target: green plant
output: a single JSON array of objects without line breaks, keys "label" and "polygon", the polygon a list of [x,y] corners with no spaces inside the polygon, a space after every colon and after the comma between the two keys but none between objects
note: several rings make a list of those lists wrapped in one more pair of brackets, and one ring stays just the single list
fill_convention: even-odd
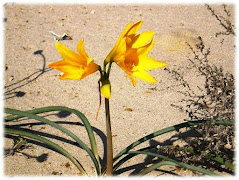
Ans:
[{"label": "green plant", "polygon": [[[235,119],[235,102],[234,104],[235,97],[234,78],[232,74],[224,72],[223,68],[210,64],[209,59],[210,49],[205,47],[201,37],[199,37],[199,44],[194,48],[189,46],[193,56],[187,60],[190,62],[190,68],[198,73],[198,76],[204,79],[204,85],[200,86],[196,85],[198,90],[197,94],[193,89],[193,84],[188,83],[185,79],[182,71],[169,68],[165,69],[171,76],[179,86],[177,92],[184,95],[182,100],[178,103],[172,104],[172,106],[187,114],[187,121],[196,121],[201,119],[208,120],[213,119],[217,120],[222,119],[226,119],[230,122],[234,123]],[[188,153],[180,153],[179,151],[175,151],[174,156],[182,160],[183,162],[193,164],[197,166],[210,166],[215,168],[213,169],[221,169],[228,170],[231,175],[234,171],[234,153],[235,149],[234,136],[234,126],[225,126],[225,124],[208,124],[201,124],[190,128],[196,135],[193,137],[184,137],[184,139],[187,143],[187,147],[191,148],[192,152]]]}]

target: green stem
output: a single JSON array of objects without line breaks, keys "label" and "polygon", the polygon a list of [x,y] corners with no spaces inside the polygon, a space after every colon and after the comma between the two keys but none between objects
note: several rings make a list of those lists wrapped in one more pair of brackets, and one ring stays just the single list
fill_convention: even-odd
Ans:
[{"label": "green stem", "polygon": [[106,73],[108,79],[109,77],[111,68],[113,61],[109,61],[111,62],[109,63],[107,72]]},{"label": "green stem", "polygon": [[[112,138],[111,123],[110,118],[110,114],[109,99],[105,98],[105,107],[106,119],[106,123],[107,141],[107,154],[106,171],[106,175],[111,176],[113,175],[113,151]],[[101,79],[102,85],[104,81],[109,81],[109,76],[111,68],[113,61],[110,61],[109,64],[107,62],[106,64],[104,60],[103,74],[101,74]],[[107,64],[108,64],[108,68],[106,71],[106,69]]]},{"label": "green stem", "polygon": [[113,175],[113,152],[112,137],[111,126],[110,117],[109,100],[110,99],[105,98],[105,103],[106,119],[106,123],[107,139],[107,160],[106,175],[111,176]]},{"label": "green stem", "polygon": [[103,73],[107,72],[106,71],[106,67],[108,63],[107,64],[104,60],[103,69]]}]

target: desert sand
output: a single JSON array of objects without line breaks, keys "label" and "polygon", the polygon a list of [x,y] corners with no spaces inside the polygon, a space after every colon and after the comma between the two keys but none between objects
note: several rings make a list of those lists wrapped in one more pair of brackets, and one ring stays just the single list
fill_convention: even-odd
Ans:
[{"label": "desert sand", "polygon": [[[105,58],[113,47],[124,28],[128,23],[143,20],[143,24],[139,32],[150,31],[155,31],[155,44],[151,51],[149,56],[167,63],[169,68],[179,68],[183,70],[187,80],[196,85],[200,85],[204,82],[199,79],[196,72],[187,72],[188,59],[192,54],[185,42],[193,46],[198,42],[197,36],[201,36],[206,46],[211,49],[210,62],[222,67],[227,72],[234,73],[235,67],[234,36],[215,36],[216,32],[224,31],[218,21],[213,17],[204,4],[127,4],[123,5],[115,4],[75,4],[71,5],[43,4],[24,4],[6,3],[4,7],[4,40],[5,44],[4,97],[4,107],[26,110],[48,106],[64,106],[77,109],[83,113],[89,120],[94,129],[100,157],[105,160],[106,133],[105,126],[104,100],[97,121],[96,114],[99,104],[98,82],[99,76],[98,72],[80,81],[68,80],[59,80],[60,72],[49,68],[48,64],[62,60],[54,45],[54,36],[48,31],[52,31],[60,35],[66,33],[71,36],[73,40],[64,40],[60,42],[75,51],[79,40],[84,39],[86,52],[98,64],[102,65]],[[182,95],[178,94],[173,80],[163,68],[149,71],[159,81],[155,85],[138,80],[137,87],[133,87],[128,77],[117,65],[113,64],[111,74],[112,96],[110,100],[114,155],[119,152],[128,145],[143,136],[166,127],[183,122],[187,115],[170,105],[181,100]],[[32,148],[23,150],[29,158],[17,154],[4,157],[4,175],[9,176],[49,176],[55,174],[74,176],[79,174],[77,168],[65,157],[43,146],[32,143]],[[65,142],[55,138],[51,139],[70,151],[82,164],[90,175],[95,175],[93,164],[85,152],[78,147],[70,143],[69,138],[57,130],[32,120],[25,119],[21,121],[8,124],[20,124],[25,128],[66,138]],[[48,113],[46,117],[69,129],[76,134],[89,146],[89,142],[84,127],[74,122],[79,122],[76,116],[71,114],[63,117],[56,113]],[[121,167],[122,176],[136,173],[143,164],[147,164],[150,158],[143,156],[137,156]],[[166,166],[163,170],[153,171],[149,175],[154,176],[165,175],[169,176],[177,168]],[[166,143],[174,133],[170,133],[143,144],[145,145]],[[13,140],[8,137],[4,137],[4,148],[9,150],[13,145]],[[194,175],[189,171],[182,170],[176,173],[180,175]],[[219,13],[223,13],[220,4],[211,6]],[[234,22],[234,6],[229,6],[232,16]],[[35,122],[31,127],[30,122]]]}]

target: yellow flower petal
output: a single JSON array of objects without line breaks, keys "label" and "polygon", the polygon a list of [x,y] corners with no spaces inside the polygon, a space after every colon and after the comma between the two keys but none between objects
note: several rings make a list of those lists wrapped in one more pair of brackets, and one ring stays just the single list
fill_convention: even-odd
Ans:
[{"label": "yellow flower petal", "polygon": [[59,78],[60,79],[69,79],[80,80],[93,73],[99,69],[99,66],[96,64],[92,62],[85,68],[79,68],[75,66],[66,65],[64,66],[58,66],[57,69],[65,73],[64,75]]},{"label": "yellow flower petal", "polygon": [[134,87],[135,86],[136,86],[137,81],[136,80],[132,75],[132,71],[129,71],[125,65],[123,61],[120,62],[116,64],[119,65],[123,71],[127,74],[131,81]]},{"label": "yellow flower petal", "polygon": [[152,40],[146,45],[142,47],[138,48],[137,47],[137,52],[139,55],[140,56],[145,56],[149,53],[152,48],[154,44],[154,38],[152,38]]},{"label": "yellow flower petal", "polygon": [[155,83],[158,81],[148,73],[146,71],[142,70],[136,70],[138,71],[134,71],[132,74],[139,79],[143,81],[145,81],[151,83]]},{"label": "yellow flower petal", "polygon": [[83,79],[82,78],[82,74],[83,76],[84,70],[82,69],[76,69],[78,70],[70,71],[69,71],[61,76],[59,79],[62,79],[60,80],[64,79],[79,80]]},{"label": "yellow flower petal", "polygon": [[59,66],[70,65],[70,63],[66,63],[66,61],[65,60],[61,60],[61,61],[56,62],[49,65],[50,68],[55,68]]},{"label": "yellow flower petal", "polygon": [[82,40],[80,40],[77,45],[77,49],[80,55],[84,57],[81,58],[88,59],[88,56],[86,52],[85,53],[84,45],[84,41]]},{"label": "yellow flower petal", "polygon": [[99,69],[99,65],[98,65],[93,62],[89,63],[91,64],[88,64],[83,75],[82,74],[82,79],[91,74],[95,72]]},{"label": "yellow flower petal", "polygon": [[116,62],[117,62],[124,59],[126,51],[126,45],[125,38],[121,39],[121,40],[118,46],[118,47],[112,56],[112,59]]},{"label": "yellow flower petal", "polygon": [[131,74],[127,73],[127,74],[129,77],[134,87],[135,85],[136,87],[137,81],[136,80]]},{"label": "yellow flower petal", "polygon": [[91,58],[87,58],[87,65],[93,61],[93,59]]},{"label": "yellow flower petal", "polygon": [[143,21],[139,21],[134,24],[132,26],[128,31],[126,34],[126,36],[135,35],[138,31],[142,25]]},{"label": "yellow flower petal", "polygon": [[73,65],[78,65],[80,64],[85,66],[87,62],[86,61],[83,57],[71,50],[65,46],[58,42],[55,43],[55,44],[58,51],[63,58],[65,60],[69,63],[71,63]]},{"label": "yellow flower petal", "polygon": [[149,32],[145,32],[138,34],[140,35],[135,36],[134,40],[132,42],[132,48],[139,48],[146,45],[146,44],[152,40],[154,33],[153,31],[147,31]]},{"label": "yellow flower petal", "polygon": [[147,56],[143,56],[145,57],[140,57],[138,67],[140,69],[150,70],[158,68],[161,68],[167,66],[167,63],[160,61],[157,60]]},{"label": "yellow flower petal", "polygon": [[114,47],[111,51],[107,56],[105,60],[106,63],[107,61],[107,63],[114,58],[115,52],[115,50],[116,52],[119,45],[121,42],[121,41],[124,37],[127,32],[128,32],[132,25],[132,23],[129,23],[123,31],[119,38],[118,39]]},{"label": "yellow flower petal", "polygon": [[74,66],[70,64],[58,65],[53,65],[58,63],[53,63],[55,64],[51,64],[50,67],[56,69],[65,73],[70,72],[78,71],[80,68],[76,66]]}]

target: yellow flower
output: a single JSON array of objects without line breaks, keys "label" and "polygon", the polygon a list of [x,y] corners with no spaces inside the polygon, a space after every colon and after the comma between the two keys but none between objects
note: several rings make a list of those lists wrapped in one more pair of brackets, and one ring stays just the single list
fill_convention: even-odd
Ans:
[{"label": "yellow flower", "polygon": [[92,58],[89,58],[85,51],[84,46],[83,40],[80,40],[77,46],[78,54],[58,42],[55,43],[57,49],[61,56],[62,56],[63,60],[50,64],[49,67],[56,69],[63,72],[64,74],[58,79],[67,79],[80,80],[93,73],[99,69],[98,65],[94,63]]},{"label": "yellow flower", "polygon": [[110,82],[108,79],[102,82],[101,93],[105,98],[109,99],[111,96],[111,87]]},{"label": "yellow flower", "polygon": [[107,62],[112,61],[116,62],[125,72],[129,77],[131,81],[134,86],[136,85],[136,81],[135,77],[141,80],[148,82],[153,83],[157,82],[155,78],[150,75],[146,70],[150,70],[166,66],[167,64],[161,61],[159,61],[148,56],[147,55],[153,47],[154,41],[154,37],[153,39],[154,32],[150,31],[144,32],[140,34],[136,35],[143,22],[139,21],[134,24],[130,23],[127,25],[114,47],[108,55],[105,61]]}]

